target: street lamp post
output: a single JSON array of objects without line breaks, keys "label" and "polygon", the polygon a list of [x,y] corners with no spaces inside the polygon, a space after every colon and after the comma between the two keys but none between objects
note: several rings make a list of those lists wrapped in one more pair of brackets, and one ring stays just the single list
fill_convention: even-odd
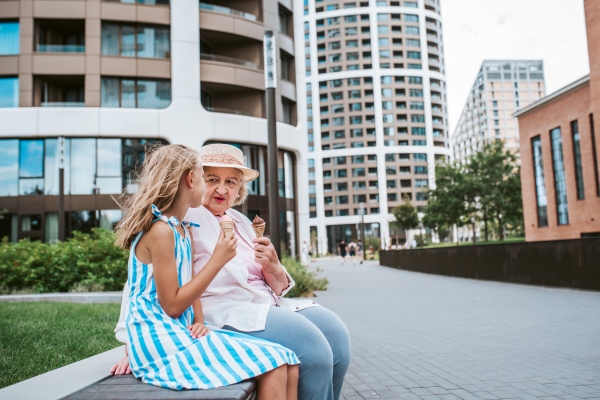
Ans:
[{"label": "street lamp post", "polygon": [[366,245],[365,238],[365,229],[364,216],[366,212],[366,210],[362,201],[360,204],[359,213],[361,216],[361,239],[363,246],[363,255],[364,253],[364,249]]},{"label": "street lamp post", "polygon": [[268,187],[269,203],[270,233],[270,239],[279,257],[281,257],[280,228],[279,195],[278,182],[278,162],[277,158],[278,154],[276,122],[276,101],[275,93],[277,85],[276,45],[275,36],[271,30],[266,30],[264,37],[264,64],[266,96],[268,139],[268,171],[269,183]]},{"label": "street lamp post", "polygon": [[64,206],[64,175],[65,153],[65,137],[59,137],[58,140],[59,162],[59,177],[58,216],[58,237],[59,241],[65,241],[65,229]]}]

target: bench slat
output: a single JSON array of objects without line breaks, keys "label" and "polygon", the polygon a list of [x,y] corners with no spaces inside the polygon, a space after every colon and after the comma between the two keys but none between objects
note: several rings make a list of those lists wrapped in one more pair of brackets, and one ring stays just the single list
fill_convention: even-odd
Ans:
[{"label": "bench slat", "polygon": [[89,399],[104,400],[218,400],[251,400],[255,397],[254,392],[256,388],[256,383],[254,379],[229,386],[214,389],[200,390],[186,390],[178,391],[155,386],[144,383],[140,380],[135,378],[131,375],[121,375],[119,376],[113,376],[79,391],[63,399],[66,400],[85,400]]}]

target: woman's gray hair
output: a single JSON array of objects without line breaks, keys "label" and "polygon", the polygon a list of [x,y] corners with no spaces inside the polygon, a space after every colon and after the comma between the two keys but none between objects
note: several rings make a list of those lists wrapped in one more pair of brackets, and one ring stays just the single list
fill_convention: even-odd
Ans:
[{"label": "woman's gray hair", "polygon": [[241,179],[242,181],[241,185],[239,189],[238,196],[235,201],[234,200],[233,206],[237,206],[243,204],[246,200],[248,196],[248,188],[246,183],[244,180],[243,172],[242,174],[240,170],[241,175],[242,175]]}]

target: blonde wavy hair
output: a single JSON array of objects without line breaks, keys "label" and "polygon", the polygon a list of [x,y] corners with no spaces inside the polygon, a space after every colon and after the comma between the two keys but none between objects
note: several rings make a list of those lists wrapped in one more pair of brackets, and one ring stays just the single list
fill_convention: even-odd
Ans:
[{"label": "blonde wavy hair", "polygon": [[176,196],[181,178],[186,172],[201,167],[199,155],[197,151],[185,145],[156,145],[149,148],[140,172],[136,176],[139,187],[136,193],[131,196],[124,194],[115,200],[123,211],[123,217],[116,227],[117,237],[115,244],[129,250],[138,232],[147,232],[150,228],[155,217],[152,213],[152,204],[162,211],[167,211],[171,206]]}]

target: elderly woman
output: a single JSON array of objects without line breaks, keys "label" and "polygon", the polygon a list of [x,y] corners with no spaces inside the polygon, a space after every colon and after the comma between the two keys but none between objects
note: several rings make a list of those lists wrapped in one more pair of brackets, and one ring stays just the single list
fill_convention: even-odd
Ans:
[{"label": "elderly woman", "polygon": [[[281,264],[273,246],[267,238],[256,238],[251,222],[242,214],[230,207],[243,204],[247,196],[246,183],[258,177],[258,172],[244,166],[242,151],[230,145],[216,144],[203,147],[200,152],[204,168],[206,187],[202,208],[190,209],[184,219],[199,224],[200,228],[193,228],[194,250],[194,273],[198,273],[209,260],[216,245],[220,230],[219,222],[227,214],[234,222],[234,232],[237,238],[237,255],[223,268],[200,298],[206,323],[218,327],[240,332],[280,344],[294,351],[301,361],[298,394],[299,400],[339,400],[351,353],[349,335],[346,327],[334,313],[310,300],[295,300],[282,297],[294,286],[294,281]],[[124,292],[121,317],[116,330],[118,339],[126,344],[126,338],[123,331],[127,296]],[[122,374],[128,370],[127,357],[112,369]]]}]

